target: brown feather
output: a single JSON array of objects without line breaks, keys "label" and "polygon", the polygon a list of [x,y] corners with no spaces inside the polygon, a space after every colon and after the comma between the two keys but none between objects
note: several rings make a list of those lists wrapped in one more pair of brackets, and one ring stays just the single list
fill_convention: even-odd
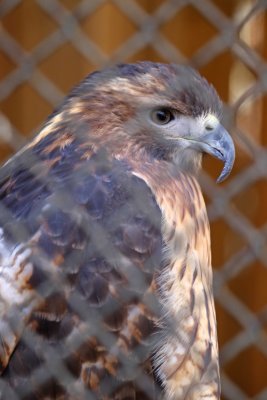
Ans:
[{"label": "brown feather", "polygon": [[218,355],[212,285],[209,229],[205,205],[195,175],[202,156],[190,151],[174,162],[175,149],[153,131],[145,116],[150,107],[170,107],[182,115],[197,118],[204,113],[220,114],[221,104],[215,90],[194,71],[182,66],[147,63],[120,65],[109,70],[92,74],[73,90],[60,107],[48,120],[40,134],[0,170],[1,228],[0,252],[1,258],[0,289],[1,320],[0,327],[0,348],[2,399],[8,399],[12,391],[19,393],[21,400],[72,400],[90,398],[105,400],[204,399],[219,400]]}]

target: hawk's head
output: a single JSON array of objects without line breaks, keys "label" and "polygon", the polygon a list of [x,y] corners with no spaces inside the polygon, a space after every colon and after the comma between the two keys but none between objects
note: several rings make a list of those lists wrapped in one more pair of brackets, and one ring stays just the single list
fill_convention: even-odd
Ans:
[{"label": "hawk's head", "polygon": [[185,66],[147,62],[141,62],[136,64],[124,64],[89,75],[80,85],[76,87],[63,105],[59,114],[53,117],[69,123],[77,129],[79,124],[89,124],[90,139],[94,140],[95,145],[104,145],[114,152],[121,155],[131,152],[131,156],[146,156],[160,159],[171,160],[182,168],[194,170],[199,169],[204,151],[222,160],[225,164],[218,181],[224,180],[229,174],[233,165],[235,154],[233,142],[230,136],[220,123],[222,104],[214,88],[194,70]]}]

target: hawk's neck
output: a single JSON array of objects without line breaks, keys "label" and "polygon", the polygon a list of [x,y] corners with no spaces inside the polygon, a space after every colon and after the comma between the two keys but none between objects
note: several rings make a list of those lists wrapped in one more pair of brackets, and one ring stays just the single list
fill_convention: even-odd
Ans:
[{"label": "hawk's neck", "polygon": [[163,323],[162,336],[159,347],[154,360],[155,367],[161,380],[165,387],[168,399],[186,399],[195,400],[203,398],[211,400],[219,399],[220,388],[218,366],[218,356],[216,322],[212,289],[212,279],[210,245],[210,230],[205,205],[199,184],[193,175],[178,171],[170,164],[166,162],[156,162],[149,164],[144,163],[133,166],[135,174],[144,180],[151,189],[162,212],[162,232],[165,245],[164,252],[164,258],[157,283],[163,310]]}]

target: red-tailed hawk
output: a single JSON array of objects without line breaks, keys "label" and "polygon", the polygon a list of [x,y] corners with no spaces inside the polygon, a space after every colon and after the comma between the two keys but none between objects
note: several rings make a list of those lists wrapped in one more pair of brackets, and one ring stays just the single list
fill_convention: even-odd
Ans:
[{"label": "red-tailed hawk", "polygon": [[130,65],[121,65],[89,75],[66,99],[48,120],[44,127],[32,142],[5,164],[0,171],[0,224],[1,228],[0,255],[0,363],[1,369],[0,398],[5,400],[74,399],[128,400],[133,399],[218,400],[220,396],[216,323],[213,299],[209,225],[205,206],[197,178],[203,153],[208,153],[224,161],[224,167],[218,181],[228,177],[234,161],[234,148],[232,140],[220,123],[221,103],[215,90],[196,72],[188,67],[144,62]]}]

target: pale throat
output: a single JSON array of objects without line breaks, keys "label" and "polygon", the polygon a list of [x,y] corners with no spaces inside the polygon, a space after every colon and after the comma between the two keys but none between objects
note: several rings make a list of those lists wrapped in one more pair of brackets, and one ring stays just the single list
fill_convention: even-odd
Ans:
[{"label": "pale throat", "polygon": [[176,146],[178,147],[173,152],[172,161],[175,166],[180,171],[185,171],[197,177],[201,169],[202,165],[203,154],[200,152],[188,147],[189,148],[184,148]]}]

